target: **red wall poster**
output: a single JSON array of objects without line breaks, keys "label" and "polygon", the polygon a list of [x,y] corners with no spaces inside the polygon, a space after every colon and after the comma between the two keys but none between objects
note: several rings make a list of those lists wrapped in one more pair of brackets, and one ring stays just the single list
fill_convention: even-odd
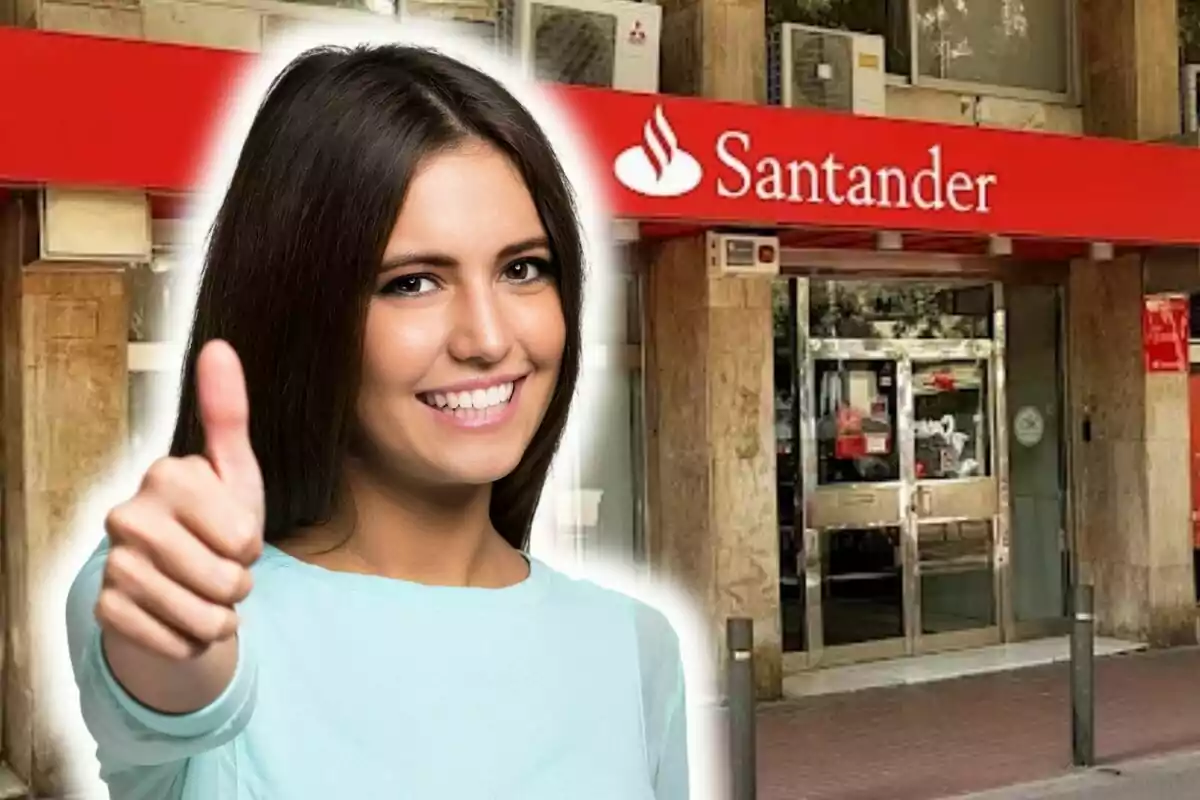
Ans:
[{"label": "red wall poster", "polygon": [[1146,371],[1151,373],[1174,372],[1187,372],[1189,367],[1189,298],[1185,295],[1151,295],[1144,298],[1143,319],[1143,346]]}]

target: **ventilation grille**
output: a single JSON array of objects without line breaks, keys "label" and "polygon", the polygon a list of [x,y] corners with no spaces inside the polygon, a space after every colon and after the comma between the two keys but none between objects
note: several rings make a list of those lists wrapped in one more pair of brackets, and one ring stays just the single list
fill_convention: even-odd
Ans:
[{"label": "ventilation grille", "polygon": [[[791,59],[791,75],[781,75],[779,68],[784,60],[779,56],[775,71],[778,81],[789,81],[792,106],[845,111],[853,111],[853,42],[849,36],[833,34],[796,27],[791,27],[789,35],[782,35],[774,49],[781,56],[786,46]],[[782,91],[780,86],[779,93],[782,103]]]},{"label": "ventilation grille", "polygon": [[1183,77],[1185,99],[1184,106],[1184,133],[1194,133],[1200,130],[1200,64],[1189,64],[1184,67],[1184,79]]},{"label": "ventilation grille", "polygon": [[590,12],[537,3],[531,4],[533,45],[531,54],[535,79],[595,87],[611,88],[613,84],[617,22],[614,14]]},{"label": "ventilation grille", "polygon": [[767,44],[767,100],[770,105],[782,105],[783,101],[782,80],[782,48],[781,43],[784,36],[784,29],[782,25],[775,25],[770,29]]}]

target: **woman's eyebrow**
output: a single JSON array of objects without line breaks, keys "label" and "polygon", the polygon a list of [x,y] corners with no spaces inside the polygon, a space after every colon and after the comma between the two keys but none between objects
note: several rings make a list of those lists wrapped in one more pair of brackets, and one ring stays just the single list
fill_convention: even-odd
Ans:
[{"label": "woman's eyebrow", "polygon": [[550,249],[549,239],[544,236],[536,236],[510,244],[500,250],[497,256],[498,260],[502,260],[508,258],[533,250],[540,249]]},{"label": "woman's eyebrow", "polygon": [[[458,266],[459,261],[449,254],[432,251],[401,252],[384,258],[379,271],[386,271],[419,264],[432,267],[451,268]],[[517,241],[505,246],[497,253],[497,260],[502,260],[537,249],[549,249],[549,239],[543,235]]]}]

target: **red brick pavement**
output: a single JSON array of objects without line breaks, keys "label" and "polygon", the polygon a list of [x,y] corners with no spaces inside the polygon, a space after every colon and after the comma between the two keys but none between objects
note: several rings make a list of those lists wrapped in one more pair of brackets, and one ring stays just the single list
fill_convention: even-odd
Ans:
[{"label": "red brick pavement", "polygon": [[[1065,663],[922,685],[871,690],[762,706],[758,726],[759,800],[929,800],[1053,777],[1070,770],[1069,671]],[[1120,656],[1098,660],[1096,668],[1096,735],[1098,760],[1111,762],[1200,747],[1200,649],[1188,649]]]}]

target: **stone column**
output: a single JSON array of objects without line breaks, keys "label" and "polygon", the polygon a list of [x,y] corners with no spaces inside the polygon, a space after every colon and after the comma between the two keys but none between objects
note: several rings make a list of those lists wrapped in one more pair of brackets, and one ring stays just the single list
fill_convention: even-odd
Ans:
[{"label": "stone column", "polygon": [[127,437],[127,337],[129,316],[124,269],[121,265],[37,261],[38,221],[34,195],[18,195],[2,203],[0,214],[0,335],[4,363],[0,413],[3,423],[3,521],[0,538],[3,549],[4,626],[7,645],[4,652],[2,697],[4,758],[39,796],[57,796],[65,790],[63,766],[51,719],[46,718],[49,694],[34,634],[39,595],[65,541],[73,534],[74,513],[80,499],[107,470]]},{"label": "stone column", "polygon": [[704,238],[690,237],[663,243],[648,276],[646,347],[651,563],[688,589],[710,622],[718,664],[723,652],[725,619],[743,615],[754,619],[759,693],[769,699],[781,694],[781,631],[779,597],[779,556],[775,482],[771,284],[768,279],[706,278]]},{"label": "stone column", "polygon": [[[1141,321],[1149,256],[1130,254],[1111,262],[1078,261],[1071,266],[1069,297],[1070,396],[1075,423],[1071,438],[1076,539],[1081,573],[1095,582],[1100,632],[1166,645],[1195,642],[1190,505],[1187,374],[1146,374],[1143,363]],[[1180,133],[1177,7],[1175,0],[1095,0],[1081,5],[1082,84],[1087,134],[1142,140],[1162,139]],[[1084,441],[1084,421],[1090,421],[1090,441]]]},{"label": "stone column", "polygon": [[127,352],[128,310],[123,267],[62,262],[36,262],[24,268],[20,277],[18,370],[6,370],[6,380],[18,382],[9,396],[17,402],[5,408],[7,479],[4,495],[13,660],[8,678],[9,726],[6,738],[14,768],[29,778],[34,791],[54,796],[63,790],[58,748],[51,721],[42,715],[47,703],[39,699],[47,693],[31,629],[40,619],[34,614],[38,596],[65,542],[73,535],[76,508],[96,480],[104,476],[127,438]]},{"label": "stone column", "polygon": [[24,582],[25,544],[18,517],[11,512],[9,489],[20,483],[19,445],[22,430],[18,416],[9,412],[21,402],[16,390],[19,386],[20,279],[22,266],[37,257],[37,215],[32,196],[8,193],[0,188],[0,351],[3,367],[0,377],[0,462],[3,490],[0,494],[0,761],[10,762],[27,781],[31,759],[28,694],[17,683],[17,674],[24,674],[27,642],[23,615],[27,607]]},{"label": "stone column", "polygon": [[[1144,280],[1143,257],[1131,254],[1111,263],[1082,261],[1072,264],[1069,291],[1071,403],[1076,422],[1072,438],[1076,538],[1081,574],[1095,582],[1097,611],[1101,633],[1166,645],[1195,642],[1190,507],[1187,374],[1145,374],[1141,322]],[[1090,440],[1085,440],[1085,427],[1090,427]]]},{"label": "stone column", "polygon": [[1141,140],[1164,139],[1181,132],[1180,95],[1180,75],[1177,0],[1089,0],[1079,4],[1079,38],[1081,54],[1081,84],[1086,134]]},{"label": "stone column", "polygon": [[[647,406],[651,563],[689,588],[711,623],[717,665],[722,663],[725,619],[744,615],[754,619],[758,686],[762,698],[777,698],[782,692],[782,659],[779,596],[779,556],[775,482],[771,284],[770,279],[709,279],[706,274],[704,239],[699,235],[669,241],[653,254],[647,276]],[[661,80],[663,93],[756,103],[765,99],[765,7],[760,0],[669,0],[665,1]]]}]

